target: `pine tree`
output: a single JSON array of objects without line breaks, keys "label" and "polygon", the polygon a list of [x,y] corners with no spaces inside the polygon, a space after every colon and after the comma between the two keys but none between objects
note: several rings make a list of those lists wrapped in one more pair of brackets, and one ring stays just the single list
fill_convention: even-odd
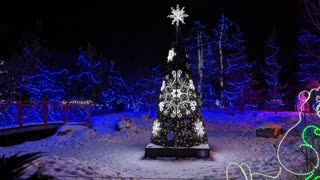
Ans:
[{"label": "pine tree", "polygon": [[73,70],[72,74],[69,78],[71,88],[71,92],[69,96],[79,99],[91,100],[94,102],[99,102],[102,92],[106,88],[105,79],[107,71],[107,62],[102,56],[98,54],[97,50],[89,42],[86,47],[80,48],[77,60],[77,66]]},{"label": "pine tree", "polygon": [[195,87],[190,75],[190,70],[187,65],[187,57],[179,24],[179,20],[183,23],[183,17],[186,17],[183,10],[180,11],[178,4],[176,13],[182,13],[179,19],[175,18],[176,14],[172,8],[172,15],[167,17],[174,17],[173,24],[176,22],[174,36],[174,40],[168,55],[164,81],[162,83],[157,112],[157,117],[153,123],[151,142],[153,144],[166,147],[190,147],[208,143],[208,139],[201,113],[199,107],[198,100]]},{"label": "pine tree", "polygon": [[281,69],[281,67],[277,62],[279,47],[273,45],[273,42],[269,42],[267,45],[267,54],[268,54],[265,58],[265,65],[262,71],[265,76],[265,78],[267,85],[267,97],[266,104],[270,107],[277,113],[279,107],[283,106],[284,104],[282,100],[285,94],[280,91],[286,86],[281,86],[279,82],[279,73]]},{"label": "pine tree", "polygon": [[216,88],[219,95],[218,101],[219,99],[219,104],[223,106],[227,105],[227,103],[225,100],[224,88],[225,84],[225,71],[226,73],[225,67],[226,63],[226,59],[230,57],[232,48],[232,46],[229,41],[228,29],[232,26],[232,22],[226,17],[222,14],[218,21],[217,25],[216,26],[213,30],[212,49],[213,47],[214,55],[214,59],[218,59],[219,71],[219,78],[215,83],[215,90]]},{"label": "pine tree", "polygon": [[38,21],[34,29],[31,33],[23,33],[17,44],[17,46],[14,50],[7,65],[9,74],[8,74],[10,81],[9,83],[12,90],[12,95],[17,97],[27,90],[23,88],[28,84],[25,84],[23,77],[35,76],[38,71],[38,67],[42,66],[46,66],[46,67],[50,66],[52,62],[51,55],[46,45],[45,41],[41,38],[42,32],[42,26],[40,21]]},{"label": "pine tree", "polygon": [[243,109],[245,104],[244,100],[245,92],[249,89],[251,78],[249,77],[249,73],[254,64],[254,63],[246,63],[245,46],[245,42],[242,37],[243,36],[239,29],[238,25],[236,25],[236,31],[229,40],[233,41],[231,45],[232,51],[230,55],[226,60],[225,69],[226,69],[225,74],[225,86],[224,91],[226,102],[228,102],[229,107],[237,106]]},{"label": "pine tree", "polygon": [[219,69],[220,74],[219,75],[219,91],[221,104],[224,106],[231,107],[235,106],[243,108],[245,105],[244,99],[245,93],[249,86],[251,79],[249,75],[250,71],[254,64],[246,62],[246,57],[245,52],[246,48],[242,33],[241,33],[238,25],[233,23],[226,17],[222,15],[219,20],[217,25],[214,29],[213,44],[214,54],[219,55],[214,58],[218,59]]},{"label": "pine tree", "polygon": [[[298,54],[299,69],[298,76],[298,81],[305,84],[305,82],[310,83],[310,81],[319,80],[320,78],[320,71],[319,73],[320,63],[319,59],[320,55],[320,38],[318,35],[310,33],[308,30],[302,30],[298,38],[299,43]],[[303,89],[307,88],[310,89],[315,87],[302,87]]]},{"label": "pine tree", "polygon": [[67,69],[57,70],[53,70],[47,67],[43,66],[39,66],[38,65],[36,74],[31,76],[23,76],[21,87],[29,93],[31,99],[38,100],[42,100],[40,99],[46,98],[50,100],[60,101],[65,100],[65,97],[67,89],[65,81],[67,78],[69,73]]},{"label": "pine tree", "polygon": [[130,93],[130,88],[126,83],[123,78],[120,72],[120,71],[115,70],[115,62],[111,60],[108,64],[107,69],[108,69],[105,75],[104,75],[106,79],[106,87],[103,91],[101,96],[102,100],[107,106],[109,111],[116,111],[120,110],[116,107],[120,105],[125,105],[129,106],[129,109],[133,107],[132,103],[129,97],[128,96],[131,92]]},{"label": "pine tree", "polygon": [[199,105],[210,108],[214,104],[216,97],[217,99],[213,86],[214,86],[214,82],[218,77],[218,73],[219,67],[216,60],[213,58],[213,54],[211,46],[210,37],[206,35],[205,30],[205,26],[201,25],[200,21],[194,21],[192,27],[189,32],[189,36],[185,39],[186,47],[186,51],[188,55],[190,62],[190,68],[192,77],[197,83],[196,91],[198,95],[199,100],[198,101]]}]

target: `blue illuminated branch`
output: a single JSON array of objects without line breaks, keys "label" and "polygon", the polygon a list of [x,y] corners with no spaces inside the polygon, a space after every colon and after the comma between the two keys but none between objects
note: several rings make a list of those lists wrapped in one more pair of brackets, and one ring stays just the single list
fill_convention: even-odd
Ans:
[{"label": "blue illuminated branch", "polygon": [[61,80],[65,78],[66,78],[68,74],[68,70],[64,69],[56,72],[52,72],[47,69],[47,68],[43,66],[41,68],[40,66],[36,68],[38,71],[36,75],[30,76],[23,76],[22,79],[23,79],[21,83],[20,84],[21,87],[29,92],[32,99],[41,99],[44,94],[48,99],[53,100],[63,100],[63,97],[66,90],[65,83]]},{"label": "blue illuminated branch", "polygon": [[65,82],[63,82],[63,79],[67,77],[68,73],[69,73],[68,70],[64,69],[57,71],[50,71],[47,67],[43,66],[41,66],[42,62],[41,60],[34,55],[33,55],[29,49],[25,48],[24,50],[25,54],[24,53],[25,57],[30,57],[36,61],[38,62],[38,66],[36,66],[36,71],[37,71],[35,75],[23,75],[22,77],[22,81],[18,83],[21,87],[29,93],[31,98],[36,100],[40,99],[44,96],[51,100],[62,100],[65,93],[66,88],[65,86]]}]

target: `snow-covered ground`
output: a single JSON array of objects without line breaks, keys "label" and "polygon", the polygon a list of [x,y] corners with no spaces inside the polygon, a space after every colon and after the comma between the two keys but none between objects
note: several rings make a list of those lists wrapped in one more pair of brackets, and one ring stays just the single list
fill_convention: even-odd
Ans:
[{"label": "snow-covered ground", "polygon": [[[158,179],[183,178],[206,179],[226,179],[226,167],[228,163],[247,163],[253,172],[275,175],[279,172],[280,165],[276,156],[276,148],[283,136],[281,134],[277,139],[271,138],[256,137],[256,129],[260,127],[276,127],[280,126],[286,131],[299,120],[298,112],[280,112],[250,111],[241,112],[221,111],[211,111],[203,110],[203,116],[208,134],[210,146],[213,150],[213,160],[208,160],[191,158],[179,159],[166,158],[150,159],[144,159],[144,150],[150,139],[152,122],[155,115],[148,116],[143,113],[124,112],[92,117],[93,125],[92,129],[79,125],[63,125],[55,135],[39,141],[32,141],[9,147],[0,147],[0,153],[9,156],[20,151],[25,153],[34,152],[44,152],[43,156],[32,163],[26,170],[25,178],[40,168],[44,174],[52,175],[58,179],[100,179],[110,177],[117,177],[137,179]],[[290,133],[284,141],[280,153],[284,164],[289,168],[301,165],[304,161],[297,145],[302,143],[298,134]],[[230,165],[229,178],[240,179],[245,179],[239,167]],[[289,174],[283,170],[281,174],[281,179],[289,179]],[[123,129],[118,130],[115,125],[120,122]],[[264,179],[260,176],[254,175],[252,179]]]}]

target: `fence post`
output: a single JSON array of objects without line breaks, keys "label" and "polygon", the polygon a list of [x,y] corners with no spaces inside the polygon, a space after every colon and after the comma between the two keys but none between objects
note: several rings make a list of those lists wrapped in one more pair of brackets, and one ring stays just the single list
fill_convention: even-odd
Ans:
[{"label": "fence post", "polygon": [[23,115],[22,112],[23,114],[22,105],[22,101],[20,100],[19,99],[17,104],[18,118],[18,123],[20,127],[23,126]]},{"label": "fence post", "polygon": [[67,114],[66,116],[67,108],[67,102],[66,101],[62,101],[63,111],[63,120],[66,124],[67,120]]},{"label": "fence post", "polygon": [[43,122],[46,126],[48,121],[48,119],[47,121],[48,107],[48,101],[47,100],[43,100],[42,102],[43,106]]},{"label": "fence post", "polygon": [[92,102],[90,101],[88,105],[88,123],[91,124],[91,106]]}]

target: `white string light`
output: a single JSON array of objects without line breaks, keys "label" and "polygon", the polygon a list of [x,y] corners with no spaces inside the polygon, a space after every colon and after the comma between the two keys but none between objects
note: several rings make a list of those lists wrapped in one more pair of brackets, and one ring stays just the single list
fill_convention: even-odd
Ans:
[{"label": "white string light", "polygon": [[[316,155],[317,162],[313,169],[313,170],[310,171],[305,173],[301,173],[295,172],[287,168],[282,162],[280,156],[280,149],[282,144],[284,140],[290,132],[291,131],[301,123],[302,119],[302,113],[304,105],[307,103],[310,98],[313,91],[319,91],[320,87],[316,88],[314,88],[309,91],[305,90],[299,93],[299,99],[303,102],[299,108],[299,121],[294,125],[285,133],[283,137],[279,143],[277,150],[277,159],[281,166],[279,167],[279,171],[277,175],[273,176],[268,175],[259,173],[252,173],[252,171],[248,164],[244,163],[239,164],[234,162],[230,163],[226,166],[226,176],[227,180],[229,179],[229,170],[230,166],[234,165],[239,167],[245,178],[247,180],[249,179],[252,180],[254,175],[267,177],[268,178],[274,179],[279,177],[283,168],[284,169],[288,172],[294,175],[303,176],[311,175],[311,176],[307,177],[310,178],[311,177],[314,172],[319,166],[319,155],[316,149],[311,146],[307,144],[301,144],[297,147],[301,148],[303,147],[312,149]],[[319,103],[316,108],[316,112],[318,116],[319,118],[320,116],[320,111],[319,113],[320,107],[320,103]],[[320,97],[318,96],[317,95],[316,100],[316,101],[320,102]],[[302,98],[304,94],[307,94],[306,98]],[[248,175],[246,171],[245,170],[246,167],[249,173]]]},{"label": "white string light", "polygon": [[[283,142],[289,133],[291,131],[301,123],[302,119],[302,112],[303,108],[310,98],[313,91],[319,91],[320,87],[316,88],[314,88],[309,91],[305,90],[299,93],[299,100],[301,100],[303,102],[300,107],[299,110],[299,121],[287,131],[281,140],[278,146],[277,153],[277,158],[280,164],[284,169],[290,173],[295,175],[304,176],[308,175],[312,173],[318,168],[319,164],[319,155],[317,151],[311,146],[307,146],[303,144],[300,144],[299,147],[300,148],[304,146],[306,148],[311,148],[314,152],[316,154],[317,162],[315,166],[311,171],[304,173],[298,173],[288,169],[282,162],[280,156],[280,149]],[[318,116],[320,117],[319,114],[319,108],[316,108]],[[302,98],[303,93],[304,94],[306,94],[306,98]]]},{"label": "white string light", "polygon": [[[279,177],[281,173],[281,167],[279,167],[279,171],[277,175],[273,176],[267,175],[260,173],[252,173],[252,171],[248,164],[244,163],[239,164],[234,162],[230,163],[229,163],[226,168],[226,176],[227,180],[229,179],[229,167],[233,165],[238,166],[243,174],[246,180],[252,180],[254,175],[259,176],[263,176],[268,178],[275,179]],[[249,173],[248,175],[244,168],[245,166],[249,172]]]}]

